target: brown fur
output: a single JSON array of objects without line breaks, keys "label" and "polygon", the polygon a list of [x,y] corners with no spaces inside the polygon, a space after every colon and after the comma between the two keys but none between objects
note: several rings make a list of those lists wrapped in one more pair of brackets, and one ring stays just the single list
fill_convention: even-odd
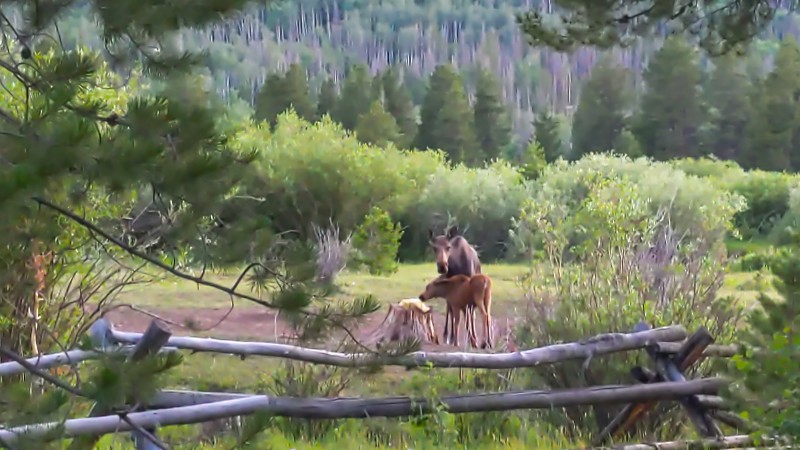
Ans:
[{"label": "brown fur", "polygon": [[482,347],[493,347],[493,343],[491,323],[491,296],[492,280],[487,274],[477,274],[472,276],[460,275],[445,278],[440,276],[429,283],[419,297],[423,302],[438,297],[445,298],[448,306],[448,310],[452,311],[454,319],[453,332],[454,338],[452,345],[458,345],[458,328],[462,310],[465,315],[465,324],[471,345],[478,348],[475,328],[474,315],[470,315],[467,310],[468,307],[478,308],[481,312],[484,319],[484,343]]},{"label": "brown fur", "polygon": [[[429,241],[434,251],[438,273],[447,278],[460,274],[470,276],[481,273],[481,265],[477,252],[460,233],[457,226],[451,226],[444,235],[434,236],[433,231],[429,229]],[[450,342],[454,334],[452,328],[455,324],[455,317],[449,307],[446,312],[444,334],[445,342]],[[474,323],[474,306],[468,306],[466,314],[470,315]]]}]

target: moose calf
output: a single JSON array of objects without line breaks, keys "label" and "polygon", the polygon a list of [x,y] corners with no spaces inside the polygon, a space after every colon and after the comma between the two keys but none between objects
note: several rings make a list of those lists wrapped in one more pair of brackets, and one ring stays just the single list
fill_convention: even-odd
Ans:
[{"label": "moose calf", "polygon": [[[454,325],[450,331],[453,336],[452,344],[457,345],[458,339],[458,328],[462,310],[465,316],[465,324],[472,347],[478,347],[474,321],[474,316],[468,313],[467,306],[478,307],[484,319],[484,343],[481,348],[493,347],[490,306],[491,308],[491,292],[492,282],[490,277],[485,274],[476,274],[470,277],[466,275],[456,275],[449,277],[438,277],[429,283],[418,298],[423,301],[427,301],[433,298],[442,298],[446,300],[449,312],[453,315]],[[449,341],[445,335],[445,342]]]}]

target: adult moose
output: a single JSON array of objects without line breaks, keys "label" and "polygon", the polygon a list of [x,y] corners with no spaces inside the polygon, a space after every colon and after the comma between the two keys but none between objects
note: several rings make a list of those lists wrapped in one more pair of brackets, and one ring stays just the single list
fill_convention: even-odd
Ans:
[{"label": "adult moose", "polygon": [[[442,235],[434,236],[433,230],[429,230],[429,241],[434,251],[438,273],[446,278],[456,275],[465,275],[470,276],[481,273],[481,264],[476,250],[460,233],[458,227],[453,225]],[[460,311],[454,311],[448,306],[445,319],[444,336],[445,342],[454,345],[458,345],[455,341],[455,318],[452,314],[460,314]],[[465,320],[474,322],[474,306],[470,305],[465,312]]]}]

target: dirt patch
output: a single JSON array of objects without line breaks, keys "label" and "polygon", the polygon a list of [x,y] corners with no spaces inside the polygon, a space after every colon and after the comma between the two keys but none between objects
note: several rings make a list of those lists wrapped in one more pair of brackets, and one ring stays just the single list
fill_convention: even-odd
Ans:
[{"label": "dirt patch", "polygon": [[[278,314],[277,322],[274,311],[258,308],[235,308],[231,311],[227,308],[154,308],[147,311],[166,321],[176,336],[201,336],[225,339],[235,339],[256,340],[268,342],[285,342],[290,330]],[[143,332],[154,317],[143,312],[127,309],[116,309],[107,315],[116,330],[133,332]],[[383,320],[387,311],[385,307],[367,316],[359,325],[359,329],[351,330],[360,340],[366,338]],[[505,346],[509,327],[513,322],[513,318],[493,316],[493,325],[496,350]],[[444,314],[437,309],[433,316],[436,331],[441,342],[444,326]],[[455,346],[426,344],[422,348],[429,351],[456,351]],[[480,313],[476,313],[476,324],[479,341],[482,340],[483,330]],[[459,333],[460,342],[465,342],[466,334],[462,321]],[[332,342],[344,336],[344,332],[336,330],[333,334]],[[480,351],[470,349],[466,351]]]}]

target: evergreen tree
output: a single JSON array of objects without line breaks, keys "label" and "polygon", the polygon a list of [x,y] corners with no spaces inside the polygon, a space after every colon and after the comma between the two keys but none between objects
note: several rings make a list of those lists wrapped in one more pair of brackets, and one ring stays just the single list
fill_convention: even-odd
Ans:
[{"label": "evergreen tree", "polygon": [[349,72],[344,81],[339,98],[335,107],[333,119],[338,122],[347,130],[354,130],[357,125],[359,116],[367,112],[370,107],[372,98],[372,85],[367,66],[361,64],[357,64],[349,67]]},{"label": "evergreen tree", "polygon": [[548,112],[542,112],[537,114],[534,120],[534,139],[536,143],[542,150],[546,163],[552,163],[563,155],[562,143],[560,129],[560,124],[556,116]]},{"label": "evergreen tree", "polygon": [[709,110],[709,117],[710,123],[708,135],[704,140],[709,150],[720,159],[729,160],[737,160],[742,151],[745,135],[745,130],[750,118],[750,102],[748,97],[751,88],[748,75],[745,71],[743,60],[732,54],[714,59],[715,68],[711,77],[708,82],[704,91]]},{"label": "evergreen tree", "polygon": [[753,112],[746,131],[747,136],[745,154],[740,161],[745,167],[779,171],[797,169],[800,165],[800,119],[800,49],[794,38],[789,35],[782,43],[776,56],[774,68],[761,85],[756,87],[752,96]]},{"label": "evergreen tree", "polygon": [[360,116],[356,130],[356,135],[359,141],[381,147],[385,147],[389,143],[396,143],[401,137],[398,127],[393,116],[386,111],[379,100],[374,100],[371,105],[369,110]]},{"label": "evergreen tree", "polygon": [[619,154],[626,155],[632,158],[643,156],[643,153],[640,145],[636,138],[630,130],[624,129],[617,137],[612,145],[614,152]]},{"label": "evergreen tree", "polygon": [[421,113],[421,122],[417,136],[415,147],[422,149],[426,148],[443,150],[453,162],[467,161],[474,162],[481,159],[477,149],[473,126],[473,117],[461,79],[450,65],[439,65],[430,77],[429,88],[424,100]]},{"label": "evergreen tree", "polygon": [[436,67],[430,76],[428,82],[428,86],[420,110],[420,123],[414,143],[414,147],[419,149],[436,148],[435,139],[433,135],[438,115],[444,104],[445,100],[445,93],[448,92],[451,85],[457,82],[458,76],[450,65],[443,64]]},{"label": "evergreen tree", "polygon": [[310,96],[308,80],[307,74],[300,64],[294,63],[289,68],[284,77],[284,82],[286,110],[293,108],[299,117],[312,123],[316,118],[316,108]]},{"label": "evergreen tree", "polygon": [[[210,90],[191,93],[190,87],[205,87],[190,75],[203,58],[179,51],[169,38],[189,27],[202,29],[241,11],[250,2],[243,0],[193,4],[187,13],[186,3],[143,0],[47,2],[24,0],[3,6],[0,51],[0,215],[0,318],[0,362],[27,354],[44,354],[78,346],[90,322],[107,312],[104,296],[116,294],[124,284],[152,282],[153,267],[171,275],[219,290],[230,296],[291,313],[301,336],[324,332],[329,321],[308,311],[314,297],[325,294],[308,274],[307,264],[288,260],[286,246],[277,252],[273,244],[278,240],[264,225],[264,219],[233,221],[221,229],[218,219],[228,207],[241,211],[241,201],[234,194],[251,172],[255,152],[238,150],[219,127],[220,115]],[[109,354],[84,364],[80,379],[67,373],[32,389],[31,377],[1,378],[0,422],[9,428],[19,421],[48,422],[68,411],[82,411],[94,404],[93,413],[114,414],[109,406],[140,404],[155,395],[161,373],[180,362],[176,355],[159,353],[131,362]],[[242,241],[259,260],[250,274],[255,286],[271,292],[268,298],[208,281],[203,270],[188,274],[183,267],[233,259],[242,264],[245,254],[231,255],[229,243]],[[94,17],[115,70],[131,75],[130,85],[105,64],[100,54],[84,48],[61,48],[51,34],[57,19],[81,13]],[[139,205],[156,216],[156,226],[145,227],[147,240],[136,239],[140,215],[127,215]],[[73,438],[69,448],[95,448],[98,436]],[[142,73],[165,89],[149,92],[136,88]],[[13,448],[45,448],[45,443],[3,442]],[[49,428],[48,438],[63,436],[64,428]],[[354,310],[375,310],[375,303],[359,304]],[[325,312],[334,316],[354,317],[344,310]],[[277,280],[279,287],[266,289],[266,283]],[[174,90],[188,80],[193,85]],[[97,311],[83,310],[85,303]]]},{"label": "evergreen tree", "polygon": [[701,99],[701,86],[702,72],[698,62],[697,50],[689,45],[683,37],[671,35],[654,55],[643,75],[646,87],[641,100],[640,111],[633,131],[646,154],[660,160],[664,160],[675,157],[700,156],[702,152],[700,138],[700,132],[707,122],[707,117]]},{"label": "evergreen tree", "polygon": [[480,70],[477,80],[474,109],[475,132],[478,144],[483,154],[483,159],[487,160],[499,157],[503,150],[511,143],[511,130],[510,117],[506,107],[503,103],[498,81],[489,70]]},{"label": "evergreen tree", "polygon": [[331,115],[334,109],[338,99],[338,94],[336,90],[335,82],[331,78],[326,78],[323,82],[320,89],[317,108],[317,118],[321,118],[326,114]]},{"label": "evergreen tree", "polygon": [[572,130],[572,158],[578,159],[585,154],[592,152],[601,152],[611,150],[626,126],[626,115],[631,105],[633,88],[630,82],[630,71],[615,63],[611,57],[605,56],[593,68],[581,91],[579,102],[573,119]]},{"label": "evergreen tree", "polygon": [[314,121],[316,117],[316,110],[310,97],[306,73],[299,64],[292,64],[284,75],[276,74],[270,74],[258,94],[256,101],[256,119],[265,120],[274,128],[278,116],[292,107],[303,120]]},{"label": "evergreen tree", "polygon": [[286,103],[282,99],[284,88],[284,77],[277,73],[270,73],[267,77],[264,83],[257,93],[255,104],[255,114],[254,118],[259,121],[265,121],[269,124],[271,128],[274,128],[277,122],[277,118],[286,108]]},{"label": "evergreen tree", "polygon": [[400,82],[398,75],[399,69],[396,67],[391,67],[382,74],[382,83],[385,109],[393,116],[401,134],[398,145],[402,147],[409,147],[417,132],[417,125],[414,108],[414,105],[408,92]]}]

